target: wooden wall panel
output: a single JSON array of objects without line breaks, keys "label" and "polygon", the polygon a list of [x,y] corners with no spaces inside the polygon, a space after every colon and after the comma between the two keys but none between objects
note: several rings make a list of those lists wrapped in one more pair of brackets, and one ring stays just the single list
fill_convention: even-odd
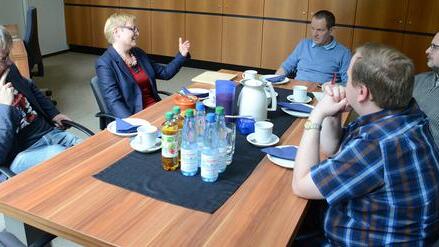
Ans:
[{"label": "wooden wall panel", "polygon": [[207,0],[209,1],[203,0],[186,0],[186,10],[189,11],[201,12],[212,13],[222,13],[223,6],[222,1],[223,0]]},{"label": "wooden wall panel", "polygon": [[434,33],[439,32],[439,0],[423,0],[422,2],[415,0],[410,0],[407,17],[406,28],[409,31]]},{"label": "wooden wall panel", "polygon": [[353,25],[355,21],[355,14],[356,6],[357,2],[353,0],[309,0],[309,11],[308,20],[311,20],[313,15],[320,10],[328,10],[332,12],[335,16],[337,24],[342,24]]},{"label": "wooden wall panel", "polygon": [[262,52],[261,67],[266,68],[273,69],[277,69],[280,65],[288,56],[294,49],[299,42],[305,37],[306,29],[306,24],[302,23],[298,23],[275,21],[265,20],[263,24],[263,35]]},{"label": "wooden wall panel", "polygon": [[91,4],[95,5],[108,6],[112,6],[119,7],[120,5],[120,0],[91,0],[90,3]]},{"label": "wooden wall panel", "polygon": [[151,8],[160,9],[181,10],[182,11],[186,10],[185,9],[185,0],[150,0],[150,2]]},{"label": "wooden wall panel", "polygon": [[221,50],[222,22],[222,17],[218,16],[195,14],[186,14],[186,35],[187,39],[191,42],[191,55],[193,59],[204,60],[208,61],[221,62]]},{"label": "wooden wall panel", "polygon": [[264,17],[281,18],[297,20],[306,20],[308,12],[308,0],[287,0],[289,1],[281,0],[265,0],[264,9]]},{"label": "wooden wall panel", "polygon": [[408,0],[358,0],[357,3],[355,25],[362,26],[391,29],[403,30],[405,25],[405,17],[407,9],[408,4]]},{"label": "wooden wall panel", "polygon": [[71,6],[65,6],[65,20],[67,39],[67,43],[70,44],[85,46],[92,46],[92,30],[90,9],[89,7]]},{"label": "wooden wall panel", "polygon": [[161,12],[157,12],[153,11],[155,12],[151,12],[151,53],[156,54],[168,56],[174,56],[178,51],[178,38],[180,37],[185,38],[185,14],[175,13]]},{"label": "wooden wall panel", "polygon": [[110,8],[90,8],[91,19],[92,25],[92,33],[93,47],[103,48],[107,48],[108,47],[108,43],[104,34],[104,29],[105,23],[108,17],[114,13],[118,12],[118,9]]},{"label": "wooden wall panel", "polygon": [[64,0],[64,3],[67,4],[92,4],[92,0]]},{"label": "wooden wall panel", "polygon": [[381,31],[377,31],[360,29],[355,29],[354,31],[353,46],[352,44],[353,49],[354,49],[363,44],[369,42],[380,43],[388,45],[400,50],[402,50],[403,40],[403,34],[401,33]]},{"label": "wooden wall panel", "polygon": [[146,8],[150,8],[150,0],[120,0],[120,6],[123,7],[129,7]]},{"label": "wooden wall panel", "polygon": [[403,44],[403,52],[413,60],[415,67],[416,73],[424,72],[429,70],[427,63],[427,56],[425,52],[430,45],[433,37],[423,36],[419,35],[405,34]]},{"label": "wooden wall panel", "polygon": [[242,15],[253,16],[263,16],[264,8],[264,0],[223,0],[223,13],[230,14]]},{"label": "wooden wall panel", "polygon": [[262,25],[262,21],[260,20],[242,18],[224,17],[223,18],[222,54],[222,62],[224,63],[256,67],[260,67],[261,61]]}]

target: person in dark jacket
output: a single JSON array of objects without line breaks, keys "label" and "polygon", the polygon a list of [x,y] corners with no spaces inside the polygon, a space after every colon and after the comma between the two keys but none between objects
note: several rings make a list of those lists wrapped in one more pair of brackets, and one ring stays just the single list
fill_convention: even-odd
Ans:
[{"label": "person in dark jacket", "polygon": [[80,139],[74,135],[63,130],[62,120],[70,120],[68,117],[60,113],[49,99],[44,96],[31,80],[22,77],[15,64],[10,60],[9,55],[12,45],[12,37],[4,27],[0,26],[0,79],[0,117],[0,165],[10,165],[10,169],[15,173],[19,173],[46,160],[68,148],[80,142]]},{"label": "person in dark jacket", "polygon": [[107,19],[104,30],[105,35],[110,45],[104,54],[97,60],[96,67],[96,73],[99,81],[99,85],[106,104],[109,108],[112,115],[121,118],[127,117],[142,110],[147,107],[161,100],[157,92],[156,78],[160,79],[169,80],[178,72],[189,55],[190,42],[179,39],[179,51],[174,59],[167,66],[152,62],[144,51],[136,46],[136,41],[139,36],[139,30],[135,24],[135,16],[131,15],[117,13],[112,15]]}]

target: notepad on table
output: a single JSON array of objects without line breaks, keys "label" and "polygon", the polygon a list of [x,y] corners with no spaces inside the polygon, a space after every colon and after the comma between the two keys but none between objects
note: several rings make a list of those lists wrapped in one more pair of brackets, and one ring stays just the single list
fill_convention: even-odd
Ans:
[{"label": "notepad on table", "polygon": [[219,72],[211,71],[207,71],[197,76],[192,79],[192,82],[205,83],[215,85],[215,81],[218,80],[231,80],[237,76],[237,74],[232,74]]}]

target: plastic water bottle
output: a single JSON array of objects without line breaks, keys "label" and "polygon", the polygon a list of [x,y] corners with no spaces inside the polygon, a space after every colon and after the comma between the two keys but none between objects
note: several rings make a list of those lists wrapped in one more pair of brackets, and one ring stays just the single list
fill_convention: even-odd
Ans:
[{"label": "plastic water bottle", "polygon": [[198,154],[198,150],[196,136],[195,121],[193,109],[187,109],[185,112],[185,118],[182,132],[181,155],[181,173],[186,176],[194,176],[197,172],[199,164]]},{"label": "plastic water bottle", "polygon": [[216,138],[217,140],[216,131],[216,117],[214,113],[208,113],[206,117],[206,128],[204,137],[204,141],[201,156],[201,177],[203,181],[208,182],[214,182],[218,179],[217,156],[217,143]]},{"label": "plastic water bottle", "polygon": [[218,172],[220,173],[224,172],[227,166],[226,160],[227,146],[227,130],[225,122],[224,107],[220,106],[215,107],[216,118],[217,116],[216,130],[217,134],[218,152],[218,156],[217,160],[218,164],[217,166],[218,168]]},{"label": "plastic water bottle", "polygon": [[206,112],[204,104],[201,102],[197,102],[196,105],[195,123],[196,129],[196,138],[198,146],[198,150],[199,164],[198,164],[200,167],[201,156],[201,152],[203,145],[204,139],[204,135],[206,124]]},{"label": "plastic water bottle", "polygon": [[180,150],[181,144],[181,134],[183,126],[184,120],[181,114],[180,115],[181,111],[179,106],[174,106],[172,110],[173,114],[174,114],[174,118],[173,118],[178,127],[177,138],[177,148],[179,151],[177,160],[178,164],[180,164],[181,158],[181,154]]}]

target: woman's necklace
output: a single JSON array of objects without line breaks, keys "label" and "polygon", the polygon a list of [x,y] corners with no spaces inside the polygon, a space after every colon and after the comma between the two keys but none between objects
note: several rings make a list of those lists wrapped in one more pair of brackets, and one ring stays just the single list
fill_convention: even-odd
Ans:
[{"label": "woman's necklace", "polygon": [[126,64],[130,67],[135,67],[137,64],[137,60],[135,56],[131,53],[127,56],[122,57],[122,58]]}]

